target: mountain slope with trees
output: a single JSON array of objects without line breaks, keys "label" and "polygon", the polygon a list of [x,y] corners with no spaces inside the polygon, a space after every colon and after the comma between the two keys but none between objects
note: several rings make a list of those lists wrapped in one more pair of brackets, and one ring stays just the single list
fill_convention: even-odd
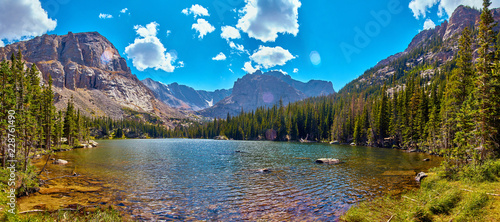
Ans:
[{"label": "mountain slope with trees", "polygon": [[186,114],[170,107],[157,99],[152,91],[148,88],[131,72],[124,59],[110,41],[103,36],[96,32],[72,33],[70,32],[66,35],[43,35],[30,40],[14,43],[0,48],[0,60],[8,60],[12,54],[22,53],[24,62],[30,66],[34,64],[40,72],[39,80],[47,84],[49,77],[53,79],[54,102],[57,109],[62,110],[68,106],[67,102],[72,97],[76,108],[80,110],[83,115],[96,117],[103,116],[110,117],[117,120],[127,116],[127,110],[149,113],[157,116],[163,120],[165,124],[172,126],[170,119],[186,118]]},{"label": "mountain slope with trees", "polygon": [[196,137],[211,138],[220,134],[235,139],[270,139],[267,135],[271,130],[274,140],[292,140],[305,139],[317,141],[334,141],[382,147],[398,147],[438,153],[457,160],[459,165],[471,159],[479,160],[499,154],[499,135],[498,137],[500,109],[499,100],[500,45],[495,23],[500,17],[499,9],[478,11],[469,7],[459,6],[451,17],[449,22],[430,30],[424,31],[416,36],[406,51],[381,62],[345,87],[336,95],[314,98],[286,105],[281,103],[270,108],[260,108],[252,112],[241,112],[238,116],[227,115],[226,119],[216,119],[212,122],[189,128],[180,127],[176,129],[188,137]]}]

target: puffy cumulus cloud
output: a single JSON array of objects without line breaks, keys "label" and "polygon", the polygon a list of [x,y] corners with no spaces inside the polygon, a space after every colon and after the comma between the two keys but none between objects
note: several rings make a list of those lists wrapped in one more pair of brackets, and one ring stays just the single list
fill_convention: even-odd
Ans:
[{"label": "puffy cumulus cloud", "polygon": [[109,14],[100,13],[99,16],[100,19],[109,19],[113,18],[113,16]]},{"label": "puffy cumulus cloud", "polygon": [[128,10],[128,8],[124,8],[119,12],[122,13],[126,13]]},{"label": "puffy cumulus cloud", "polygon": [[299,32],[298,15],[298,9],[301,5],[300,0],[246,0],[246,6],[239,12],[243,15],[239,20],[237,26],[240,29],[251,37],[262,41],[263,42],[274,42],[278,36],[278,33],[287,33],[295,36]]},{"label": "puffy cumulus cloud", "polygon": [[413,0],[409,3],[409,7],[412,11],[415,18],[419,19],[420,15],[421,16],[424,18],[425,18],[428,11],[431,8],[439,1],[437,0]]},{"label": "puffy cumulus cloud", "polygon": [[[139,37],[135,39],[133,43],[129,45],[125,48],[125,52],[128,58],[131,59],[134,66],[136,68],[140,71],[143,71],[148,68],[153,68],[156,70],[160,69],[169,72],[173,72],[176,67],[173,63],[174,63],[176,59],[176,55],[168,52],[166,52],[166,48],[164,46],[156,36],[158,23],[152,22],[145,26],[138,25],[134,26],[134,28]],[[181,60],[178,67],[184,66]]]},{"label": "puffy cumulus cloud", "polygon": [[4,47],[5,45],[3,41],[1,39],[0,41],[0,47]]},{"label": "puffy cumulus cloud", "polygon": [[146,38],[147,37],[155,37],[157,34],[157,26],[159,26],[159,24],[155,22],[151,22],[151,23],[146,25],[145,27],[141,25],[135,25],[134,28],[139,36]]},{"label": "puffy cumulus cloud", "polygon": [[39,0],[0,0],[0,39],[7,39],[8,41],[19,40],[45,34],[46,32],[54,30],[57,25],[57,21],[49,18],[47,12],[43,9]]},{"label": "puffy cumulus cloud", "polygon": [[279,46],[272,48],[270,47],[260,46],[258,50],[253,54],[250,57],[250,59],[263,67],[267,69],[278,65],[281,66],[286,64],[286,62],[290,60],[296,58],[287,50],[286,50]]},{"label": "puffy cumulus cloud", "polygon": [[224,53],[220,52],[219,54],[212,58],[212,60],[219,61],[226,60],[226,57]]},{"label": "puffy cumulus cloud", "polygon": [[193,5],[189,8],[184,9],[183,8],[182,13],[186,15],[193,14],[195,18],[198,16],[210,16],[207,9],[200,5],[196,4],[194,5]]},{"label": "puffy cumulus cloud", "polygon": [[221,27],[221,37],[227,40],[233,39],[237,39],[241,38],[241,36],[239,30],[231,26],[225,26]]},{"label": "puffy cumulus cloud", "polygon": [[430,19],[427,19],[424,23],[424,30],[431,29],[432,29],[436,26],[434,22]]},{"label": "puffy cumulus cloud", "polygon": [[259,69],[260,69],[260,66],[256,66],[255,69],[252,65],[252,63],[253,62],[249,61],[244,63],[244,67],[241,69],[243,70],[247,73],[253,74],[251,73],[253,73]]},{"label": "puffy cumulus cloud", "polygon": [[293,73],[298,73],[299,71],[299,69],[298,68],[294,68]]},{"label": "puffy cumulus cloud", "polygon": [[204,19],[200,19],[202,18],[198,19],[197,18],[197,23],[195,23],[192,25],[192,29],[195,29],[199,34],[199,36],[198,37],[202,39],[205,35],[214,31],[215,29],[216,28],[209,23],[209,22]]},{"label": "puffy cumulus cloud", "polygon": [[[413,0],[409,3],[409,7],[412,11],[415,18],[419,19],[420,17],[425,18],[430,9],[436,5],[438,5],[438,11],[437,15],[440,17],[447,15],[448,17],[451,16],[454,11],[458,6],[463,5],[474,7],[479,9],[482,8],[482,0]],[[493,0],[490,8],[495,8],[500,7],[500,1],[496,0]]]}]

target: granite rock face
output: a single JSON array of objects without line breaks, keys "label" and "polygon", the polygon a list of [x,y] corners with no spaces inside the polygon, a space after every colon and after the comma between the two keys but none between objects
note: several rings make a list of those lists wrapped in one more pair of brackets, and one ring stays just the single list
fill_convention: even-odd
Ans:
[{"label": "granite rock face", "polygon": [[[465,6],[458,6],[452,14],[449,20],[444,22],[432,29],[424,30],[417,34],[412,40],[404,51],[391,56],[377,63],[378,64],[357,79],[346,85],[341,91],[346,91],[362,89],[375,85],[383,85],[385,81],[390,81],[394,75],[404,75],[404,70],[396,70],[397,65],[393,63],[401,63],[400,59],[404,59],[405,63],[398,66],[403,65],[408,69],[424,64],[435,64],[440,70],[440,66],[452,60],[458,54],[458,40],[465,27],[474,28],[478,29],[481,11]],[[422,78],[435,76],[434,69],[429,68],[421,71],[420,75]],[[500,8],[491,9],[494,19],[498,24],[500,21]],[[388,89],[388,93],[391,94],[404,88],[406,86],[402,85]],[[477,58],[477,52],[474,52],[472,57]],[[493,28],[498,31],[500,26]]]},{"label": "granite rock face", "polygon": [[172,107],[187,110],[197,111],[203,109],[208,108],[231,94],[232,90],[223,89],[219,90],[212,91],[196,90],[188,86],[177,84],[179,83],[172,83],[167,85],[157,81],[148,78],[141,81],[154,92],[156,97],[165,103]]},{"label": "granite rock face", "polygon": [[57,108],[64,108],[67,100],[72,94],[75,99],[75,106],[88,115],[109,116],[116,119],[124,116],[123,108],[128,108],[136,111],[154,113],[161,117],[180,117],[182,114],[156,99],[152,91],[148,88],[133,75],[127,65],[125,59],[121,57],[117,49],[103,36],[96,32],[76,33],[76,34],[70,32],[66,35],[43,35],[30,40],[16,43],[0,48],[0,59],[9,59],[12,53],[16,53],[20,48],[24,59],[28,65],[35,64],[42,73],[42,81],[47,82],[50,74],[53,80]]},{"label": "granite rock face", "polygon": [[234,84],[231,95],[220,101],[213,106],[209,108],[199,111],[200,115],[211,117],[225,118],[228,113],[233,116],[238,114],[242,111],[252,111],[259,107],[270,107],[282,101],[284,105],[313,96],[327,95],[334,93],[333,87],[331,82],[312,80],[306,83],[294,80],[289,76],[279,71],[272,71],[264,73],[258,71],[253,74],[248,74],[237,80]]}]

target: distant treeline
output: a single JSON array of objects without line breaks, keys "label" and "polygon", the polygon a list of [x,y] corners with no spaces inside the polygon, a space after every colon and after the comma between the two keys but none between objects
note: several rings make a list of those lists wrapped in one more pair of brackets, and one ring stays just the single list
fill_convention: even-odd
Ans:
[{"label": "distant treeline", "polygon": [[[213,138],[220,135],[239,140],[271,139],[281,141],[305,139],[320,141],[333,141],[383,147],[399,147],[429,151],[445,155],[457,165],[476,160],[483,160],[489,157],[497,157],[500,152],[500,59],[500,36],[493,30],[494,24],[492,14],[487,5],[482,11],[480,24],[478,29],[465,28],[458,41],[459,52],[453,60],[444,64],[434,61],[414,62],[427,54],[443,50],[443,42],[436,38],[395,60],[390,65],[396,70],[390,79],[360,87],[360,81],[349,84],[336,95],[309,99],[285,105],[280,103],[270,108],[260,108],[251,112],[243,112],[235,117],[229,116],[225,119],[218,119],[188,127],[177,127],[174,134],[192,138]],[[383,67],[369,69],[361,78],[372,76]],[[474,49],[478,54],[477,60],[473,60]]]}]

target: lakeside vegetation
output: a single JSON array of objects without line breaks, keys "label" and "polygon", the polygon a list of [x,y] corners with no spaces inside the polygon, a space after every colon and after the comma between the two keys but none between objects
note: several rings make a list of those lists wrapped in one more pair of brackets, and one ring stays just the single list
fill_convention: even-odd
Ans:
[{"label": "lakeside vegetation", "polygon": [[500,160],[494,161],[490,160],[481,165],[470,165],[463,168],[460,172],[449,175],[444,167],[433,169],[429,176],[422,181],[421,186],[419,190],[409,192],[400,196],[387,196],[367,202],[363,202],[348,210],[346,214],[341,217],[341,221],[355,222],[370,221],[473,221],[497,221],[500,216]]},{"label": "lakeside vegetation", "polygon": [[0,134],[1,155],[0,168],[0,220],[5,221],[60,221],[60,218],[73,219],[70,221],[116,221],[121,217],[117,211],[104,209],[91,214],[85,214],[81,212],[67,212],[59,211],[33,215],[19,215],[16,198],[29,195],[38,191],[41,185],[38,177],[43,171],[31,165],[31,160],[38,155],[46,155],[43,161],[47,163],[56,151],[69,149],[89,143],[90,135],[90,119],[81,115],[79,111],[75,109],[71,99],[65,111],[56,111],[53,102],[52,80],[49,76],[48,84],[40,84],[39,73],[35,65],[28,68],[22,59],[22,53],[12,55],[10,61],[4,61],[0,62],[1,89],[0,94],[0,125],[2,130]]},{"label": "lakeside vegetation", "polygon": [[[15,55],[10,60],[0,63],[2,81],[0,125],[5,129],[15,124],[15,140],[9,140],[8,131],[2,130],[0,137],[2,148],[1,190],[8,190],[8,143],[14,143],[16,148],[12,159],[17,160],[15,196],[28,195],[36,190],[39,185],[36,178],[39,172],[29,164],[31,157],[38,153],[51,155],[54,149],[77,146],[93,137],[102,138],[162,138],[169,137],[212,138],[219,136],[240,140],[259,140],[296,141],[302,139],[317,141],[334,141],[381,147],[415,149],[443,155],[447,158],[442,168],[436,169],[422,183],[421,190],[398,197],[389,197],[362,204],[349,210],[342,220],[349,221],[368,221],[384,219],[425,221],[454,219],[458,221],[481,220],[487,221],[500,215],[500,202],[495,194],[499,194],[500,164],[498,160],[500,152],[500,37],[493,30],[494,24],[489,9],[490,1],[485,1],[479,28],[467,27],[459,39],[459,52],[455,59],[445,64],[427,63],[416,66],[408,66],[411,60],[442,46],[443,42],[435,41],[392,62],[396,71],[391,80],[362,89],[351,84],[335,95],[309,99],[285,105],[281,102],[270,108],[259,108],[254,111],[208,122],[180,125],[171,131],[165,128],[158,119],[148,117],[149,123],[133,119],[115,120],[104,117],[89,118],[81,115],[70,100],[65,111],[56,112],[53,102],[53,94],[50,78],[47,85],[40,85],[36,66],[26,69],[21,54]],[[98,220],[118,220],[114,211],[83,216],[74,213],[75,221]],[[6,206],[8,201],[8,191],[0,193],[0,205]],[[6,213],[7,207],[2,210],[6,220],[23,220]],[[54,213],[50,215],[38,215],[40,221],[55,217],[61,213]],[[9,110],[16,110],[15,120],[8,116]],[[427,70],[434,70],[434,76],[421,74]],[[378,71],[375,67],[364,75],[371,75]],[[477,49],[478,59],[474,63],[473,54]],[[129,111],[133,116],[142,114]],[[63,136],[67,141],[63,145]]]},{"label": "lakeside vegetation", "polygon": [[[441,65],[439,62],[424,61],[414,64],[417,58],[437,50],[445,50],[443,41],[432,39],[429,44],[421,45],[412,51],[391,62],[395,71],[391,78],[384,80],[379,84],[371,84],[364,87],[350,83],[335,95],[309,99],[285,105],[281,102],[270,108],[260,108],[250,112],[242,112],[234,117],[227,115],[227,119],[216,119],[189,127],[177,127],[173,134],[191,138],[212,138],[219,136],[240,140],[250,140],[267,139],[282,141],[305,139],[316,141],[334,141],[381,147],[415,149],[445,155],[457,168],[469,164],[481,164],[484,160],[497,158],[500,152],[500,38],[494,28],[495,24],[489,6],[491,2],[485,1],[479,27],[466,27],[460,35],[455,37],[458,41],[458,53],[453,60]],[[367,71],[360,79],[374,74],[381,68],[377,67]],[[477,51],[477,60],[472,56]],[[270,131],[273,136],[269,137]]]}]

